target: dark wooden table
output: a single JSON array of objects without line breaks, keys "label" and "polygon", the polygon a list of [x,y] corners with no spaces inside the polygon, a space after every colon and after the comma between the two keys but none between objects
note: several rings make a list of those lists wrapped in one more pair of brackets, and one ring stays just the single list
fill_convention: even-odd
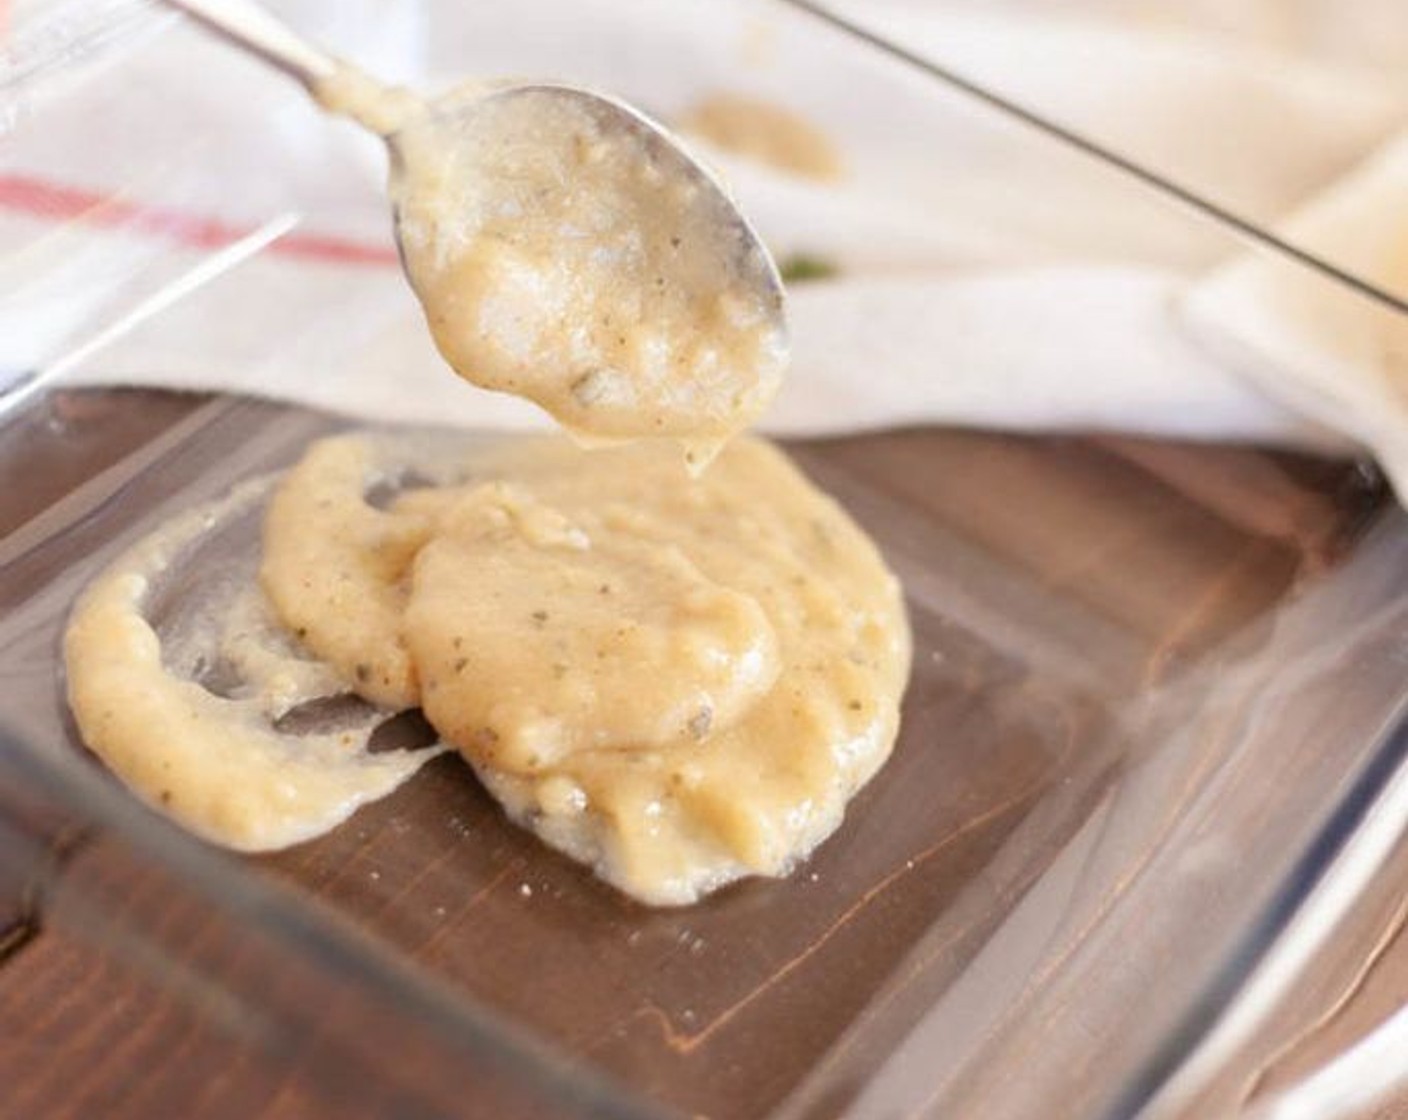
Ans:
[{"label": "dark wooden table", "polygon": [[[904,732],[984,744],[955,775],[939,752],[901,751],[837,835],[799,875],[784,915],[763,909],[766,887],[739,889],[705,912],[651,914],[624,902],[508,825],[454,759],[439,760],[405,788],[320,841],[257,861],[275,883],[296,885],[449,987],[470,993],[671,1108],[720,1116],[759,1116],[796,1086],[976,868],[988,860],[1104,716],[1102,704],[1042,683],[1031,664],[1061,657],[1060,641],[1098,644],[1088,663],[1102,667],[1101,697],[1133,695],[1208,654],[1338,562],[1385,495],[1359,467],[1250,450],[1109,438],[1027,438],[928,429],[795,444],[799,461],[879,534],[908,587],[920,647],[946,651],[916,664]],[[328,1061],[346,1061],[346,1050],[319,1054],[316,1023],[349,995],[327,978],[305,981],[217,922],[120,842],[65,824],[62,811],[29,832],[49,862],[32,876],[80,885],[53,898],[37,893],[20,868],[0,877],[0,1116],[73,1117],[418,1115],[425,1098],[328,1088]],[[273,407],[248,404],[235,423],[203,398],[148,392],[67,392],[9,425],[0,444],[0,543],[34,531],[35,519],[96,478],[118,495],[131,457],[180,425],[197,425],[213,456]],[[1026,665],[971,640],[937,609],[933,556],[943,554],[966,585],[1038,589],[1067,614],[1042,621],[1047,648]],[[1387,1014],[1408,992],[1408,948],[1400,918],[1386,921],[1381,955],[1352,996],[1326,988],[1339,1012],[1270,1059],[1259,1086],[1272,1087]],[[280,1063],[267,1061],[270,1047],[231,1041],[258,1029],[201,986],[202,970],[219,966],[306,1009],[313,1038]],[[191,949],[188,960],[153,960],[84,934],[93,917],[92,905]],[[886,834],[915,785],[929,791],[933,820]],[[42,573],[18,565],[0,581],[0,610],[21,604]],[[483,1095],[458,1088],[430,1107],[475,1116]],[[547,911],[569,925],[555,954],[543,956],[540,926]],[[85,505],[79,527],[100,540],[111,499]],[[765,912],[777,925],[762,948],[741,934]],[[415,1047],[370,1025],[364,1043],[410,1053]],[[626,976],[645,973],[650,998],[620,998]],[[987,932],[974,927],[955,936],[955,955]],[[44,687],[38,674],[8,687]]]}]

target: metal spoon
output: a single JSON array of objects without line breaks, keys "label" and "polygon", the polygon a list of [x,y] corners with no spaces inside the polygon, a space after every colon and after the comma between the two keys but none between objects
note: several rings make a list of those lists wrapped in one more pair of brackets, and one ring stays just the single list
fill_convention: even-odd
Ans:
[{"label": "metal spoon", "polygon": [[[788,351],[782,283],[769,253],[722,187],[660,124],[610,96],[558,84],[473,84],[430,102],[387,86],[310,45],[250,0],[165,0],[222,36],[297,79],[326,108],[349,116],[386,140],[400,256],[444,355],[461,375],[479,384],[529,396],[577,433],[611,439],[669,435],[693,447],[705,462],[726,437],[756,417],[777,389]],[[527,164],[546,168],[553,190],[532,192],[504,166],[504,151],[528,145],[549,150],[527,152]],[[546,228],[563,252],[527,254],[513,216],[527,223],[547,210],[559,226]],[[445,262],[488,229],[481,241],[509,246],[513,260]],[[642,164],[631,175],[591,175],[601,151],[622,167],[625,152]],[[443,203],[466,210],[465,232],[445,233],[457,219]],[[425,180],[444,195],[427,218]],[[558,197],[597,192],[565,212]],[[580,274],[568,275],[561,258],[575,250]],[[591,255],[572,246],[597,237]],[[589,313],[607,324],[575,322]],[[516,287],[527,290],[508,311]],[[459,281],[479,302],[457,290]],[[579,154],[594,144],[595,158]]]}]

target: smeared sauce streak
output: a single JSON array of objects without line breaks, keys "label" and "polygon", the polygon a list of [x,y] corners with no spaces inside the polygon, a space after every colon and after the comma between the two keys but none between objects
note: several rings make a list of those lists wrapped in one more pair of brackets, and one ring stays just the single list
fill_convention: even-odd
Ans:
[{"label": "smeared sauce streak", "polygon": [[[261,604],[235,594],[210,621],[215,632],[193,636],[212,651],[209,658],[185,652],[181,640],[163,642],[145,614],[151,589],[198,540],[261,500],[269,483],[248,483],[220,502],[182,514],[132,546],[84,591],[71,616],[64,642],[70,706],[86,743],[143,800],[207,839],[232,848],[251,851],[285,846],[324,833],[366,802],[385,796],[442,748],[373,755],[367,741],[390,712],[368,709],[352,725],[301,735],[281,732],[275,722],[295,707],[345,691],[337,680],[300,654]],[[221,657],[243,667],[242,682],[227,695],[216,695],[196,679],[195,664]]]},{"label": "smeared sauce streak", "polygon": [[815,125],[793,110],[766,100],[737,93],[717,92],[703,98],[685,110],[677,122],[681,128],[723,149],[797,176],[825,182],[842,178],[845,169],[840,152],[828,136]]}]

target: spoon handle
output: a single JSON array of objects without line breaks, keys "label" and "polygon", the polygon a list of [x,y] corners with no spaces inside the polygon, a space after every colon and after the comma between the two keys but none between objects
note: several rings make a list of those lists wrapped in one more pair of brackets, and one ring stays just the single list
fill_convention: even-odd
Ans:
[{"label": "spoon handle", "polygon": [[318,83],[334,74],[339,65],[333,58],[312,46],[252,0],[164,0],[168,5],[183,11],[210,29],[289,74],[312,92]]}]

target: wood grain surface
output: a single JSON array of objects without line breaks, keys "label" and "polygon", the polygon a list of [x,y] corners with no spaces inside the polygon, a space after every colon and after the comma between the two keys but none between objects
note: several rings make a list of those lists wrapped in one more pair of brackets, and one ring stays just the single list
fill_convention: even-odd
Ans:
[{"label": "wood grain surface", "polygon": [[[451,993],[462,993],[670,1111],[724,1117],[763,1117],[829,1054],[848,1026],[888,991],[915,945],[978,887],[995,896],[984,917],[957,924],[929,964],[934,982],[960,974],[1010,900],[1020,896],[1081,815],[1053,821],[1020,871],[998,881],[988,868],[1051,785],[1088,772],[1095,797],[1112,713],[1121,701],[1227,645],[1300,585],[1333,570],[1384,497],[1361,467],[1249,450],[1106,438],[1033,439],[927,429],[794,444],[799,462],[874,532],[906,585],[919,651],[895,758],[855,803],[841,831],[788,881],[744,883],[693,909],[651,912],[629,903],[509,824],[455,758],[439,759],[406,787],[318,841],[253,861],[273,883],[311,897]],[[66,844],[56,882],[83,885],[36,904],[22,862],[0,868],[0,994],[0,1114],[38,1117],[481,1115],[486,1101],[513,1102],[492,1067],[446,1083],[443,1063],[393,1099],[360,1093],[353,1075],[327,1077],[329,1062],[385,1063],[387,1026],[356,1028],[372,1011],[335,1008],[337,985],[270,964],[270,984],[339,1020],[338,1038],[292,1052],[240,1039],[239,1014],[219,1009],[264,985],[238,962],[242,940],[108,836],[66,837],[60,821],[43,824],[40,846]],[[100,476],[124,499],[123,465],[209,404],[200,398],[128,392],[66,394],[12,424],[0,443],[0,544],[34,534],[34,518]],[[87,899],[99,898],[169,955],[123,953]],[[0,581],[0,608],[24,601],[45,576],[37,561]],[[116,498],[88,501],[77,522],[98,534]],[[10,687],[50,688],[37,670]],[[230,980],[214,994],[200,977]],[[52,655],[55,632],[34,642]],[[258,410],[238,423],[268,423]]]}]

